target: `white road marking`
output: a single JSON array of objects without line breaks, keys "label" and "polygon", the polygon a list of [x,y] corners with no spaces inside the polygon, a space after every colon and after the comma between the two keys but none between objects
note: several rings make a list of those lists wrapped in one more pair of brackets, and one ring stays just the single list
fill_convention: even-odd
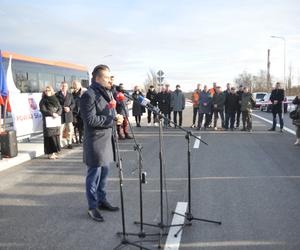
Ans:
[{"label": "white road marking", "polygon": [[197,136],[199,139],[196,139],[195,140],[193,148],[199,148],[200,144],[200,140],[198,140],[201,139],[201,136]]},{"label": "white road marking", "polygon": [[[177,237],[174,236],[180,228],[180,226],[173,226],[175,227],[170,227],[170,228],[167,239],[165,245],[164,249],[167,250],[175,250],[179,249],[182,233],[182,231],[179,233]],[[178,202],[176,207],[175,212],[181,214],[185,215],[187,208],[187,202]],[[172,223],[171,225],[178,224],[183,224],[184,222],[184,217],[177,214],[174,214],[173,218]]]},{"label": "white road marking", "polygon": [[241,247],[260,246],[274,246],[272,247],[279,246],[287,246],[291,245],[287,242],[283,241],[266,241],[268,240],[262,241],[256,241],[247,240],[243,241],[225,241],[205,242],[199,242],[189,243],[185,243],[180,246],[182,249],[186,248],[191,249],[191,248],[195,249],[204,248],[209,248],[214,247],[212,248],[221,247]]},{"label": "white road marking", "polygon": [[[270,124],[273,124],[273,121],[267,119],[258,115],[254,114],[251,114],[254,116]],[[294,135],[296,135],[296,132],[286,127],[283,127],[284,130]],[[278,125],[277,123],[277,127],[280,127],[279,123]]]}]

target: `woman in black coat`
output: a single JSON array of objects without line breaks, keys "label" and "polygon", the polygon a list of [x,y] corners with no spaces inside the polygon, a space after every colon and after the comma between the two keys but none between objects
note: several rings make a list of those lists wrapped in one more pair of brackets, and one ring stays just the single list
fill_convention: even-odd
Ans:
[{"label": "woman in black coat", "polygon": [[55,95],[53,88],[51,86],[47,86],[44,91],[43,94],[42,98],[39,104],[40,108],[40,112],[42,113],[43,119],[43,124],[44,146],[44,150],[45,154],[48,154],[48,158],[51,159],[56,159],[57,157],[56,153],[57,153],[61,150],[60,145],[60,128],[59,123],[57,127],[47,126],[46,121],[46,117],[52,117],[56,118],[62,114],[62,108],[56,96]]},{"label": "woman in black coat", "polygon": [[143,98],[143,95],[138,86],[136,86],[134,87],[134,91],[132,95],[132,96],[134,100],[132,108],[132,112],[134,117],[135,117],[136,125],[137,127],[141,127],[140,122],[141,124],[141,117],[144,112],[145,112],[145,108],[136,100],[140,97],[138,96],[142,96]]}]

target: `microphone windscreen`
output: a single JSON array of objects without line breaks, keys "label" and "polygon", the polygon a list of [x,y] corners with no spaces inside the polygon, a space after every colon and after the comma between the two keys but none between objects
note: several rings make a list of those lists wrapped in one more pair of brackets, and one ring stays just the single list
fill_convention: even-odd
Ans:
[{"label": "microphone windscreen", "polygon": [[139,96],[138,99],[138,103],[139,103],[143,106],[145,106],[150,103],[150,100],[146,98],[142,97],[144,96]]},{"label": "microphone windscreen", "polygon": [[119,101],[124,101],[125,100],[125,96],[122,92],[118,92],[116,96],[116,100]]}]

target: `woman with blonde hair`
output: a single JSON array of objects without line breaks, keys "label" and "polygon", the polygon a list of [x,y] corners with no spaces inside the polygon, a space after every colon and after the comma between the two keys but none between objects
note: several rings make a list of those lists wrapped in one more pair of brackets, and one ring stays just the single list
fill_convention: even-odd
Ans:
[{"label": "woman with blonde hair", "polygon": [[39,104],[40,108],[40,112],[42,113],[43,119],[43,124],[44,146],[44,150],[45,154],[47,154],[49,159],[56,159],[57,157],[56,153],[57,153],[61,150],[60,143],[60,125],[50,124],[51,118],[57,118],[59,122],[61,117],[59,117],[62,113],[62,108],[58,100],[52,87],[47,85],[43,93],[42,98]]}]

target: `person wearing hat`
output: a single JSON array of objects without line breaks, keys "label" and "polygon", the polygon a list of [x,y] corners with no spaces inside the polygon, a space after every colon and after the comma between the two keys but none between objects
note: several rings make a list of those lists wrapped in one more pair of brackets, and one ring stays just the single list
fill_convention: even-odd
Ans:
[{"label": "person wearing hat", "polygon": [[[176,126],[177,125],[182,126],[182,113],[185,108],[185,97],[180,88],[180,85],[176,85],[176,89],[171,95],[171,107],[173,110],[174,117],[173,120],[175,124],[175,128]],[[179,125],[177,122],[177,112],[179,115]]]}]

